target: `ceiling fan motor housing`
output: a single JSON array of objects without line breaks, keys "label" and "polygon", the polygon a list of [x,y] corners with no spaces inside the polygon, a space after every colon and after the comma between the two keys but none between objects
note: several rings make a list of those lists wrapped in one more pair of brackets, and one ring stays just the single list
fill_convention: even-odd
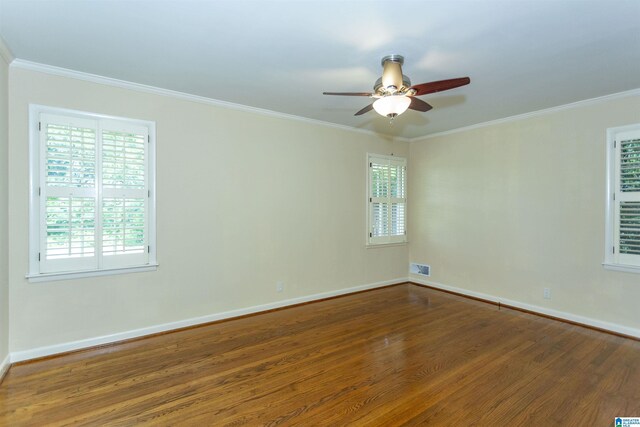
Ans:
[{"label": "ceiling fan motor housing", "polygon": [[[383,96],[393,94],[387,90],[384,86],[382,82],[382,77],[376,80],[374,87],[374,91],[376,95]],[[402,74],[402,85],[394,92],[399,93],[404,93],[408,91],[411,86],[411,82],[408,76]]]},{"label": "ceiling fan motor housing", "polygon": [[411,86],[410,79],[406,76],[402,74],[402,66],[404,62],[404,57],[400,55],[388,55],[382,58],[381,63],[383,67],[383,72],[382,77],[377,80],[374,86],[374,92],[380,95],[384,95],[393,94],[399,92],[403,93]]}]

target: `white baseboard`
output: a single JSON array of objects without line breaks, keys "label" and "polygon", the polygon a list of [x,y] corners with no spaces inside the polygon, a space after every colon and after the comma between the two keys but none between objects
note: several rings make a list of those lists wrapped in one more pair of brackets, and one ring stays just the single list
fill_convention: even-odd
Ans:
[{"label": "white baseboard", "polygon": [[[395,279],[310,295],[244,308],[207,315],[128,331],[97,337],[14,352],[10,352],[10,362],[13,363],[57,354],[116,342],[158,333],[211,322],[265,311],[341,295],[407,282],[407,277]],[[9,356],[6,361],[8,366]]]},{"label": "white baseboard", "polygon": [[569,321],[592,327],[630,336],[640,338],[640,329],[633,328],[613,323],[598,320],[570,313],[560,311],[507,299],[483,293],[472,291],[418,278],[411,276],[408,281],[440,289],[505,305]]},{"label": "white baseboard", "polygon": [[221,312],[199,317],[193,318],[92,338],[63,343],[10,353],[0,365],[0,380],[12,363],[78,350],[158,333],[241,316],[313,301],[406,282],[412,282],[456,293],[522,309],[617,333],[640,338],[640,330],[573,314],[502,298],[496,296],[468,290],[418,278],[412,276],[408,278],[400,278],[310,295],[245,308]]},{"label": "white baseboard", "polygon": [[10,366],[10,354],[7,354],[5,358],[1,363],[0,361],[0,383],[1,383],[8,370]]}]

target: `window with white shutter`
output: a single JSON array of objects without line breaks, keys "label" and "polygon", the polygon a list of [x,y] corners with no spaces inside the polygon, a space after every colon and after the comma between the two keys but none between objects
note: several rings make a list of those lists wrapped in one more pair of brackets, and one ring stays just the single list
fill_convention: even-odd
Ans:
[{"label": "window with white shutter", "polygon": [[39,280],[124,272],[134,269],[155,269],[155,151],[155,125],[151,122],[127,119],[109,118],[93,114],[31,105],[30,113],[31,129],[31,149],[30,264],[28,277],[32,280]]},{"label": "window with white shutter", "polygon": [[609,179],[607,203],[607,225],[605,266],[627,271],[633,271],[640,272],[640,124],[608,129],[608,161]]},{"label": "window with white shutter", "polygon": [[401,243],[406,242],[406,159],[392,156],[368,154],[368,244],[373,245],[380,244]]}]

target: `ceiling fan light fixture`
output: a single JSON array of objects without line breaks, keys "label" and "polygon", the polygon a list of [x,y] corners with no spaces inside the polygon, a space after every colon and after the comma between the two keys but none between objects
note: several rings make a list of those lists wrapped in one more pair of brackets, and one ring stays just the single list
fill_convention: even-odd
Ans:
[{"label": "ceiling fan light fixture", "polygon": [[405,112],[408,108],[412,100],[408,97],[403,95],[392,95],[390,96],[386,96],[378,99],[373,103],[373,107],[377,113],[383,116],[392,118]]}]

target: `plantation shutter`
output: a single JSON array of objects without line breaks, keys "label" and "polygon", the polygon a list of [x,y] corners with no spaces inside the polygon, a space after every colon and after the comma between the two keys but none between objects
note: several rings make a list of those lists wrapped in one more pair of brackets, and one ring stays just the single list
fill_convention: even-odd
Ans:
[{"label": "plantation shutter", "polygon": [[149,261],[150,188],[149,163],[149,128],[126,121],[69,116],[41,113],[39,117],[39,167],[37,192],[39,203],[38,223],[39,231],[38,273],[54,273],[113,269],[147,265]]},{"label": "plantation shutter", "polygon": [[388,236],[389,232],[389,223],[388,219],[389,213],[389,196],[390,192],[389,185],[389,170],[388,165],[383,163],[380,159],[370,158],[371,190],[370,200],[371,210],[371,232],[370,237],[374,239]]},{"label": "plantation shutter", "polygon": [[369,244],[395,243],[406,241],[406,160],[399,158],[369,155]]},{"label": "plantation shutter", "polygon": [[628,265],[640,265],[640,129],[618,133],[615,138],[616,162],[615,217],[614,241],[616,262]]},{"label": "plantation shutter", "polygon": [[390,236],[405,236],[406,187],[406,161],[390,160],[390,203],[391,207],[390,216]]},{"label": "plantation shutter", "polygon": [[101,122],[101,132],[102,148],[101,152],[102,180],[102,236],[101,234],[103,268],[110,268],[146,264],[148,260],[148,241],[147,230],[149,207],[147,166],[148,162],[148,128],[106,120]]},{"label": "plantation shutter", "polygon": [[42,114],[40,124],[40,199],[40,272],[67,271],[97,268],[95,233],[96,227],[97,192],[96,172],[97,122],[93,120],[65,117],[47,114]]}]

